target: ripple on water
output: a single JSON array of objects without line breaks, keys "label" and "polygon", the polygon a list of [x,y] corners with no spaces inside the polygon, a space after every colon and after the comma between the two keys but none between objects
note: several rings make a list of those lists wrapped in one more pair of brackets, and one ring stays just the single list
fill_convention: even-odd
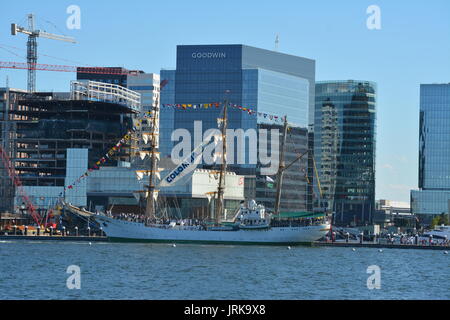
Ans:
[{"label": "ripple on water", "polygon": [[[0,299],[296,299],[450,299],[450,290],[447,271],[450,266],[450,256],[439,251],[401,250],[385,249],[381,255],[376,249],[359,248],[355,253],[349,248],[324,248],[296,247],[291,250],[281,247],[210,246],[178,245],[176,249],[164,244],[128,244],[96,243],[88,247],[86,243],[75,243],[45,242],[39,243],[11,241],[0,248],[2,256],[2,277],[0,281]],[[81,290],[66,289],[67,267],[73,264],[81,267]],[[378,265],[381,269],[382,290],[367,290],[368,265]]]}]

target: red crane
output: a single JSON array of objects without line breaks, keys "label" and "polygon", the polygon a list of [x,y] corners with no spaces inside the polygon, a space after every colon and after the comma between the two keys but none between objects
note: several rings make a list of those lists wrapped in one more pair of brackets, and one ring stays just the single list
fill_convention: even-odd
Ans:
[{"label": "red crane", "polygon": [[4,165],[5,169],[6,170],[16,189],[22,198],[26,206],[27,210],[34,220],[39,227],[44,219],[37,213],[35,208],[31,201],[24,191],[22,183],[20,179],[17,175],[14,167],[6,151],[0,146],[0,156]]},{"label": "red crane", "polygon": [[[123,72],[123,68],[105,67],[80,67],[63,65],[33,64],[34,70],[67,72],[79,72],[93,74],[102,74],[125,75],[135,75],[138,73],[131,71]],[[43,223],[43,219],[36,210],[30,199],[26,194],[23,188],[21,180],[17,175],[14,167],[6,151],[0,146],[0,156],[7,172],[14,185],[18,191],[24,202],[28,211],[38,226]],[[27,63],[21,62],[0,61],[0,68],[17,69],[29,70],[31,66]]]},{"label": "red crane", "polygon": [[[33,64],[33,70],[49,71],[68,72],[77,72],[95,74],[101,74],[124,75],[137,75],[137,73],[133,71],[128,71],[124,72],[122,68],[110,67],[82,67],[63,65],[37,64]],[[23,62],[0,61],[0,68],[17,69],[22,69],[27,70],[31,68],[27,63]]]},{"label": "red crane", "polygon": [[[122,68],[112,67],[82,67],[63,65],[37,64],[38,63],[32,65],[34,70],[65,72],[76,72],[92,74],[130,75],[138,75],[139,71],[134,71],[128,70],[124,72]],[[0,155],[11,179],[19,192],[19,193],[26,204],[27,208],[37,225],[42,225],[43,219],[37,212],[29,198],[24,191],[22,185],[20,178],[16,175],[14,167],[7,153],[0,147]],[[0,68],[29,70],[31,66],[27,63],[21,62],[0,61]],[[161,89],[169,82],[167,80],[163,80],[160,85]]]}]

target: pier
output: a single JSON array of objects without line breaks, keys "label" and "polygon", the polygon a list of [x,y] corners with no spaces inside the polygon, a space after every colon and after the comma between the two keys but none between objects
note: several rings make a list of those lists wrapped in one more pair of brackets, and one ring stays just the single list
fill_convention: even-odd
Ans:
[{"label": "pier", "polygon": [[317,241],[313,242],[313,246],[328,247],[338,247],[361,248],[370,248],[379,249],[383,248],[390,249],[409,249],[432,250],[450,250],[450,246],[442,245],[427,245],[405,244],[398,244],[380,243],[366,242],[362,243],[356,242],[358,243],[352,242],[331,242]]},{"label": "pier", "polygon": [[76,241],[83,242],[109,242],[108,238],[105,236],[73,236],[51,235],[53,236],[45,235],[0,235],[0,241],[11,240],[15,240],[38,241],[67,241],[71,242]]}]

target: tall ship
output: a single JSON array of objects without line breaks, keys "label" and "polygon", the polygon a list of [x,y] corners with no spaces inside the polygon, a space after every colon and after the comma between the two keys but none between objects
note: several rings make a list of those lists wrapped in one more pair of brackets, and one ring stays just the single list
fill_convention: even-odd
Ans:
[{"label": "tall ship", "polygon": [[213,137],[209,136],[199,145],[173,170],[157,185],[156,180],[159,170],[157,166],[159,122],[158,124],[159,111],[158,104],[153,107],[153,112],[150,136],[151,148],[149,152],[150,166],[145,173],[148,178],[148,183],[145,187],[146,205],[145,216],[138,219],[129,219],[121,217],[114,217],[110,212],[102,213],[93,213],[64,202],[63,207],[71,213],[95,219],[100,225],[103,231],[111,241],[126,242],[196,243],[209,244],[237,244],[288,245],[309,244],[322,238],[330,231],[330,221],[325,213],[319,217],[309,217],[285,219],[280,219],[280,211],[281,189],[284,171],[290,167],[293,163],[301,159],[305,154],[300,155],[295,161],[285,166],[284,152],[288,127],[287,117],[284,117],[284,122],[279,164],[276,180],[276,195],[274,211],[269,213],[264,206],[252,200],[248,200],[242,203],[234,213],[232,219],[224,220],[224,202],[225,180],[227,169],[227,162],[226,158],[227,150],[226,136],[228,119],[227,115],[228,101],[223,104],[223,118],[218,119],[221,135],[214,137],[214,141],[221,141],[220,168],[216,172],[218,183],[217,191],[213,192],[215,199],[214,220],[205,220],[191,219],[175,220],[158,218],[158,210],[156,203],[158,188],[168,181],[172,183],[176,180],[180,180],[194,171],[197,165],[204,146]]}]

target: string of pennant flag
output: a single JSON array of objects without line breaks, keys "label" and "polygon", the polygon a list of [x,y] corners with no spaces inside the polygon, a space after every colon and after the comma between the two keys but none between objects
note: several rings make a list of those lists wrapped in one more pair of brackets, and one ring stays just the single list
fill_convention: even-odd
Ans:
[{"label": "string of pennant flag", "polygon": [[[217,102],[212,103],[194,104],[163,104],[162,106],[166,108],[173,108],[185,110],[192,110],[203,109],[218,108],[221,104]],[[262,112],[258,112],[251,108],[235,104],[231,104],[230,106],[235,109],[239,110],[243,112],[247,112],[249,115],[253,115],[274,121],[283,122],[285,117],[282,117]]]},{"label": "string of pennant flag", "polygon": [[142,122],[146,119],[152,118],[152,111],[148,111],[142,113],[137,119],[137,124],[124,135],[116,145],[115,145],[101,158],[90,168],[82,175],[72,183],[66,187],[64,187],[64,191],[67,189],[71,189],[78,184],[85,178],[89,176],[89,173],[95,170],[98,170],[100,165],[106,163],[112,156],[118,152],[125,143],[131,140],[132,134],[136,132],[140,127]]},{"label": "string of pennant flag", "polygon": [[[68,186],[64,187],[64,192],[68,189],[72,189],[81,182],[84,178],[88,177],[91,172],[99,169],[99,166],[105,163],[111,159],[115,154],[119,152],[124,145],[131,139],[133,133],[137,132],[139,124],[131,129],[121,138],[119,142],[115,144],[112,148],[110,148],[106,154],[102,157],[90,168],[78,178]],[[59,195],[62,196],[62,194]]]},{"label": "string of pennant flag", "polygon": [[[136,133],[145,119],[153,118],[153,111],[147,111],[139,114],[136,120],[136,125],[128,131],[113,147],[109,149],[107,153],[102,157],[90,168],[82,175],[69,185],[64,187],[64,192],[68,189],[73,189],[77,185],[85,178],[89,176],[90,172],[95,171],[93,170],[98,170],[100,165],[105,163],[115,155],[120,150],[122,146],[128,142],[132,138],[132,134]],[[162,90],[168,82],[168,80],[162,80],[160,83],[160,90]],[[62,197],[63,193],[59,193]]]},{"label": "string of pennant flag", "polygon": [[[102,157],[90,168],[83,174],[73,182],[69,185],[64,187],[64,192],[68,189],[72,189],[81,182],[84,178],[88,177],[91,172],[99,169],[99,166],[105,163],[113,157],[121,148],[125,143],[131,140],[132,134],[136,132],[140,127],[142,122],[146,119],[152,118],[152,111],[144,112],[135,120],[137,120],[137,124],[131,129],[121,138],[119,142],[106,152],[106,154]],[[219,108],[222,103],[214,102],[216,103],[196,104],[162,104],[163,107],[169,108],[175,108],[187,110],[198,109]],[[257,112],[250,108],[241,106],[239,105],[233,104],[229,106],[233,107],[232,108],[246,112],[250,115],[256,115],[260,117],[273,121],[284,122],[284,117],[277,116],[262,112]],[[59,195],[62,196],[62,193]]]}]

